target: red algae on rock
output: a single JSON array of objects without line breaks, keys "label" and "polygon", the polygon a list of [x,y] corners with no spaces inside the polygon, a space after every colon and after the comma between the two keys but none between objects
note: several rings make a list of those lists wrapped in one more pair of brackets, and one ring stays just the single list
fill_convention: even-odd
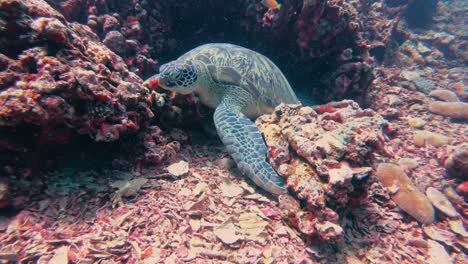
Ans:
[{"label": "red algae on rock", "polygon": [[456,189],[457,193],[464,197],[466,200],[468,197],[468,181],[466,181],[462,183],[457,186]]},{"label": "red algae on rock", "polygon": [[419,222],[425,224],[431,224],[435,221],[434,209],[427,197],[414,186],[410,179],[402,169],[398,165],[387,163],[382,163],[377,168],[376,174],[379,180],[388,190],[392,195],[392,200],[404,211],[415,218]]}]

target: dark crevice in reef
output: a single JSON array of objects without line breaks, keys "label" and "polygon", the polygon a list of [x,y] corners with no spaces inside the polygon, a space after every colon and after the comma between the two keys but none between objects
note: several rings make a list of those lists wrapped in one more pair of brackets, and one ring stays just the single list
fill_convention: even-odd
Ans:
[{"label": "dark crevice in reef", "polygon": [[440,0],[412,0],[408,6],[405,16],[407,22],[410,27],[417,28],[421,28],[426,29],[433,25],[433,21],[432,18],[435,14],[437,10],[437,4]]}]

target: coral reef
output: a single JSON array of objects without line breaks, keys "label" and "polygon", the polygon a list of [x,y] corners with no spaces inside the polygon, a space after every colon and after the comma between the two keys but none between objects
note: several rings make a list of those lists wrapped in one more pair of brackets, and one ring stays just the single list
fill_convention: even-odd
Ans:
[{"label": "coral reef", "polygon": [[[259,0],[214,1],[209,0],[166,1],[128,0],[65,0],[29,1],[0,0],[0,171],[0,262],[39,263],[67,262],[162,263],[190,262],[289,263],[468,263],[466,221],[468,214],[468,183],[466,179],[466,123],[464,119],[441,113],[458,111],[461,116],[468,99],[466,84],[466,1],[380,0],[376,1],[306,0],[279,1],[283,7],[267,9]],[[153,74],[159,65],[202,43],[219,41],[233,42],[259,51],[273,60],[285,73],[295,90],[327,100],[353,96],[359,101],[367,93],[366,103],[375,111],[359,109],[354,102],[346,101],[314,107],[280,106],[275,113],[258,119],[269,145],[269,161],[287,181],[292,196],[281,196],[278,202],[242,177],[216,136],[198,131],[191,124],[209,116],[192,95],[180,96],[146,88],[141,79]],[[50,169],[47,175],[36,177],[37,160],[46,157]],[[46,155],[54,141],[70,156],[66,157]],[[369,88],[370,66],[375,68],[375,83]],[[30,160],[34,156],[31,166],[13,166]],[[119,153],[106,163],[99,158]],[[190,134],[173,127],[191,128]],[[404,203],[409,197],[419,202]],[[445,109],[438,114],[434,106]],[[64,167],[59,158],[68,160]]]},{"label": "coral reef", "polygon": [[[135,133],[148,124],[158,107],[159,94],[142,86],[142,79],[129,70],[124,60],[100,42],[98,37],[89,27],[76,23],[68,23],[63,16],[42,0],[22,1],[11,0],[0,2],[0,24],[10,25],[2,28],[2,34],[0,38],[1,61],[0,84],[0,131],[2,139],[0,150],[4,153],[8,151],[25,152],[24,148],[34,149],[48,143],[63,142],[70,142],[70,138],[77,135],[86,135],[97,141],[111,142]],[[21,128],[22,133],[12,133]],[[17,34],[21,37],[10,37]]]},{"label": "coral reef", "polygon": [[[440,63],[446,63],[451,67],[456,68],[459,62],[464,63],[468,58],[468,54],[466,51],[466,42],[464,39],[465,32],[459,27],[464,24],[464,20],[458,14],[463,13],[464,8],[462,1],[455,1],[451,2],[440,2],[437,6],[437,12],[432,11],[432,20],[416,18],[422,23],[427,24],[433,24],[430,30],[426,30],[422,32],[418,30],[411,30],[411,24],[402,23],[395,29],[395,33],[404,36],[399,43],[403,42],[394,58],[402,65],[412,65],[416,62],[419,67],[432,67],[440,65]],[[436,5],[436,1],[413,1],[415,5],[424,5],[431,6]],[[415,14],[421,14],[424,12],[412,12]],[[420,8],[421,11],[427,8]],[[445,57],[445,61],[440,59]],[[457,74],[454,70],[453,74]]]},{"label": "coral reef", "polygon": [[[283,202],[283,206],[287,219],[301,231],[308,236],[317,236],[323,240],[328,241],[338,240],[343,237],[342,230],[338,223],[339,212],[348,206],[357,204],[366,197],[366,180],[372,169],[370,166],[372,157],[377,153],[385,154],[384,144],[385,140],[383,134],[387,125],[386,121],[371,109],[360,109],[355,102],[349,100],[330,103],[324,106],[318,106],[314,109],[297,105],[281,105],[277,107],[272,115],[266,115],[258,118],[256,123],[263,135],[269,149],[268,157],[273,167],[277,169],[280,175],[286,178],[287,185],[297,198],[305,203],[306,212],[298,211],[299,206],[291,202]],[[282,198],[287,201],[292,199]]]},{"label": "coral reef", "polygon": [[[303,73],[320,74],[319,80],[322,85],[330,89],[317,89],[317,87],[307,87],[305,92],[315,98],[320,98],[326,101],[350,98],[361,102],[371,82],[374,77],[369,62],[367,45],[361,36],[362,26],[356,15],[357,11],[346,1],[334,0],[332,1],[304,1],[300,12],[291,8],[283,12],[298,13],[295,23],[295,32],[289,34],[289,38],[283,30],[279,37],[295,39],[297,47],[290,47],[297,57],[298,62],[301,66]],[[288,25],[291,15],[285,15],[280,12],[267,12],[263,18],[264,24],[268,29],[278,30],[276,25]],[[328,71],[323,71],[323,61],[327,61]],[[265,20],[276,22],[269,25],[265,25]]]},{"label": "coral reef", "polygon": [[[200,44],[211,42],[232,42],[258,51],[273,59],[288,76],[290,80],[307,94],[324,101],[352,98],[361,101],[365,95],[373,78],[372,72],[365,42],[360,36],[361,26],[356,16],[357,10],[344,0],[312,1],[293,0],[284,2],[280,9],[266,8],[260,1],[244,0],[221,2],[207,0],[173,1],[91,1],[71,0],[67,1],[51,0],[71,21],[85,21],[109,48],[123,57],[130,70],[145,78],[154,73],[160,61],[171,60]],[[312,76],[316,84],[310,85]],[[327,61],[327,67],[323,66],[322,61]],[[301,71],[293,70],[300,67]]]}]

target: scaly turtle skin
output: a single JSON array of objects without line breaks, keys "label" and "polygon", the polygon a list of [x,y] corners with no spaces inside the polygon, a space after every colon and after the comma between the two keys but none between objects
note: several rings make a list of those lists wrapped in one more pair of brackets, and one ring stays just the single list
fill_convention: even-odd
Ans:
[{"label": "scaly turtle skin", "polygon": [[267,148],[263,139],[258,129],[251,120],[261,115],[271,113],[276,105],[281,103],[294,104],[300,103],[283,74],[273,62],[264,56],[254,51],[235,45],[234,44],[205,44],[190,51],[175,60],[161,66],[159,74],[150,78],[149,81],[157,78],[159,87],[182,94],[196,93],[203,104],[216,109],[214,115],[214,121],[219,136],[242,173],[248,176],[256,184],[272,194],[279,195],[287,192],[283,178],[277,174],[266,160]]}]

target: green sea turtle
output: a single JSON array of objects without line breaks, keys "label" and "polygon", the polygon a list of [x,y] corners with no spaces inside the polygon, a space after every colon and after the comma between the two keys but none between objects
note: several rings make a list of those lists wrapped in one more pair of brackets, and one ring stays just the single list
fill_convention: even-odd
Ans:
[{"label": "green sea turtle", "polygon": [[266,160],[267,148],[261,134],[252,120],[263,114],[270,114],[279,103],[296,104],[300,103],[287,80],[277,66],[266,57],[252,50],[235,45],[218,43],[202,45],[188,52],[177,59],[161,66],[159,73],[148,80],[155,80],[161,88],[183,94],[188,94],[193,92],[198,95],[202,103],[215,109],[214,116],[214,122],[219,136],[242,173],[246,175],[257,185],[272,194],[279,195],[287,192],[283,178],[279,176]]}]

